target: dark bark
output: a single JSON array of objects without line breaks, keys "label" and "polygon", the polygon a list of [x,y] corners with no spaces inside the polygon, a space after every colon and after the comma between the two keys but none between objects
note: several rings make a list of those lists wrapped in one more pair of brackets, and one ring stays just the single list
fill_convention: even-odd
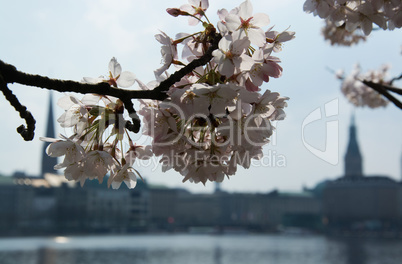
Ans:
[{"label": "dark bark", "polygon": [[87,84],[69,80],[64,80],[52,79],[45,76],[28,74],[17,70],[15,66],[6,63],[0,60],[0,83],[1,89],[6,98],[15,109],[19,112],[21,117],[25,119],[27,123],[27,129],[23,125],[18,128],[18,132],[23,136],[24,140],[32,140],[34,135],[35,121],[30,112],[26,110],[26,107],[20,104],[17,98],[7,87],[7,83],[15,83],[63,92],[74,92],[84,94],[90,93],[111,96],[119,98],[124,104],[127,111],[132,119],[132,123],[127,121],[126,128],[133,132],[138,133],[140,129],[140,121],[137,116],[131,99],[140,99],[163,100],[168,97],[167,92],[171,86],[182,79],[186,75],[192,72],[195,68],[207,64],[212,58],[212,52],[218,48],[218,44],[221,38],[220,34],[215,33],[211,38],[211,45],[202,57],[194,60],[190,63],[174,73],[152,90],[130,90],[113,87],[106,82],[95,84]]},{"label": "dark bark", "polygon": [[362,81],[363,83],[376,91],[385,97],[389,100],[396,106],[402,110],[402,102],[398,100],[398,99],[388,92],[389,91],[396,92],[394,93],[402,94],[402,89],[394,87],[388,85],[375,83],[371,81]]}]

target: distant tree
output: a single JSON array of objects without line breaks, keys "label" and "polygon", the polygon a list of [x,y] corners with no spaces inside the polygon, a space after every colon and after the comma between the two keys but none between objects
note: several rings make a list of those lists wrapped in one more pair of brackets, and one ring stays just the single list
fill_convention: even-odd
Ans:
[{"label": "distant tree", "polygon": [[[397,0],[306,0],[304,4],[304,11],[318,16],[325,21],[325,25],[322,30],[323,35],[326,40],[330,41],[331,45],[351,46],[361,41],[365,41],[367,36],[371,33],[373,29],[392,30],[402,27],[402,0]],[[402,102],[395,97],[392,93],[402,95],[402,89],[392,86],[395,81],[402,79],[402,75],[393,78],[389,78],[387,73],[389,66],[383,66],[378,70],[372,70],[362,74],[359,66],[356,66],[349,76],[345,78],[343,72],[336,72],[337,77],[342,80],[342,91],[349,101],[356,106],[367,106],[373,108],[386,106],[390,101],[402,110]],[[372,28],[376,24],[379,28]]]}]

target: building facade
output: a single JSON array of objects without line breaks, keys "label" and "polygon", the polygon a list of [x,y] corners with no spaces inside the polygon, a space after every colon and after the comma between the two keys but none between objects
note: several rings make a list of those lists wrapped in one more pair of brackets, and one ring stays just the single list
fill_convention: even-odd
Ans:
[{"label": "building facade", "polygon": [[394,180],[388,177],[380,175],[367,176],[363,174],[363,166],[362,157],[358,143],[354,118],[352,118],[349,133],[349,140],[347,150],[345,157],[345,165],[344,176],[332,181],[327,181],[323,189],[322,194],[323,210],[322,214],[328,229],[333,230],[346,230],[350,231],[363,230],[387,230],[400,229],[402,217],[401,211],[402,207],[402,192],[401,183]]}]

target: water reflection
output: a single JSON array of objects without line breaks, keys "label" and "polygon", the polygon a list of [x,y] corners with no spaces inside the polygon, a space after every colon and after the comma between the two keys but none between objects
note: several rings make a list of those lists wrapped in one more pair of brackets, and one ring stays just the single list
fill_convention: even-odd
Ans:
[{"label": "water reflection", "polygon": [[230,264],[259,263],[292,264],[298,263],[321,264],[370,264],[379,263],[398,264],[402,263],[402,240],[396,240],[338,239],[331,239],[320,236],[283,236],[261,235],[224,236],[180,235],[146,235],[142,236],[112,236],[90,237],[72,237],[60,239],[34,238],[0,239],[0,264],[9,264],[116,264],[125,263],[148,264],[170,263],[181,264]]},{"label": "water reflection", "polygon": [[219,244],[218,243],[215,247],[214,252],[214,264],[222,264],[222,252],[221,248]]},{"label": "water reflection", "polygon": [[347,256],[346,261],[347,264],[356,264],[360,263],[365,264],[367,263],[367,254],[364,241],[362,239],[356,238],[349,238],[344,241],[346,248],[345,256]]}]

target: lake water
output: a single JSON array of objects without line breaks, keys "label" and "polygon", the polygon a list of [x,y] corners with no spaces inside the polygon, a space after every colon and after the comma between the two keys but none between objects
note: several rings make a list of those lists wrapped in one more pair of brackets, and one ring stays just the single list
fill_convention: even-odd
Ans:
[{"label": "lake water", "polygon": [[270,264],[375,264],[402,264],[402,240],[354,239],[335,239],[312,235],[294,236],[274,235],[184,235],[133,235],[111,236],[94,236],[11,238],[0,238],[0,264],[121,264],[125,263],[148,264],[172,263],[177,264]]}]

